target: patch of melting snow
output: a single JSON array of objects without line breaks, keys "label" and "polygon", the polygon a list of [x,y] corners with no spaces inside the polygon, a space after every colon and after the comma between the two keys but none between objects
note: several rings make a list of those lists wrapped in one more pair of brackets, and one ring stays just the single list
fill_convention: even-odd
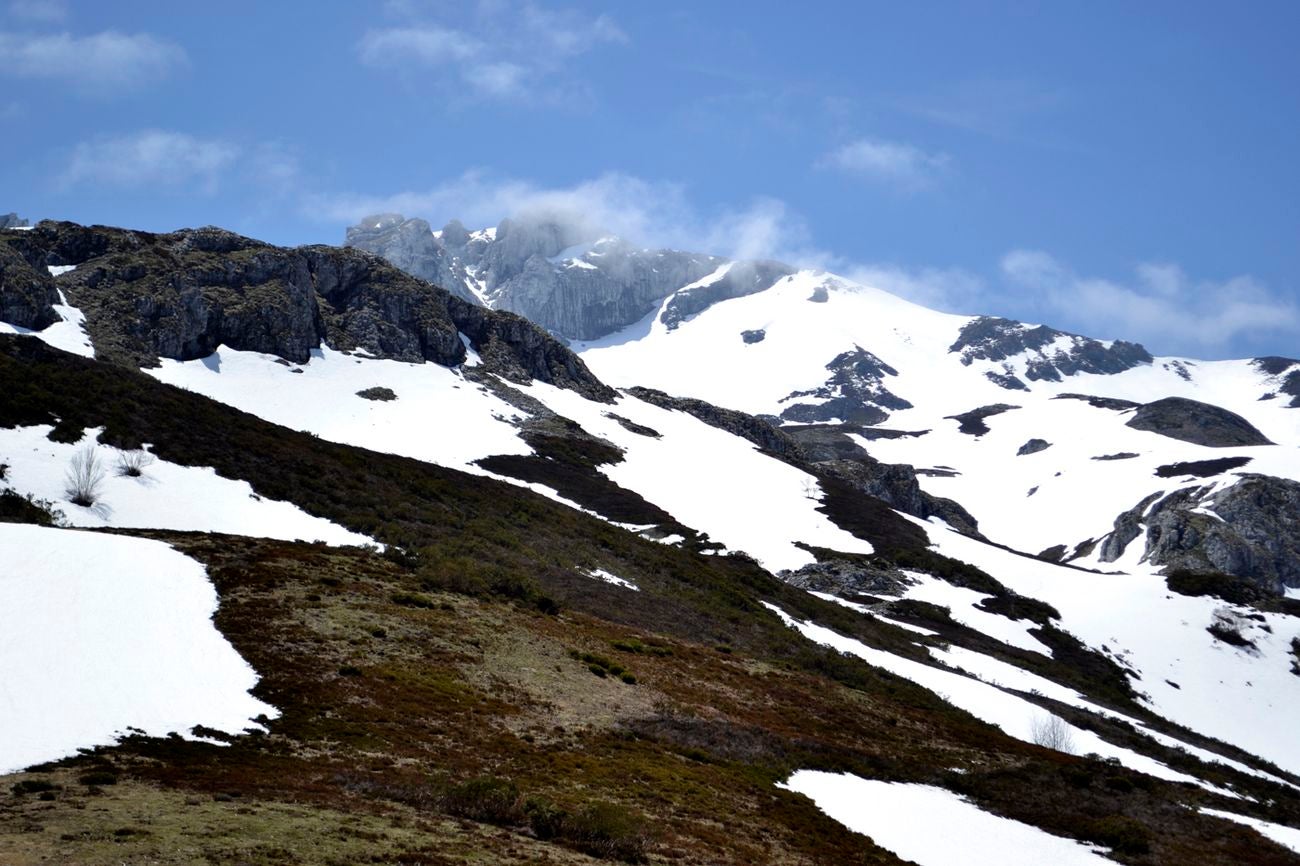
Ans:
[{"label": "patch of melting snow", "polygon": [[849,829],[870,837],[876,845],[920,866],[1037,866],[1050,863],[1059,866],[1097,866],[1114,863],[1102,855],[1105,849],[1047,833],[1037,827],[987,812],[959,795],[945,789],[927,785],[864,779],[855,775],[799,770],[777,787],[809,797],[821,811]]},{"label": "patch of melting snow", "polygon": [[187,733],[197,724],[235,735],[258,726],[253,719],[279,716],[278,710],[250,695],[258,676],[211,622],[219,600],[203,566],[160,542],[123,536],[13,524],[0,524],[0,709],[0,774],[74,754],[79,748],[110,744],[133,728],[155,737]]},{"label": "patch of melting snow", "polygon": [[597,568],[584,572],[588,576],[610,584],[614,585],[634,591],[640,591],[639,587],[633,583],[615,575],[603,569]]}]

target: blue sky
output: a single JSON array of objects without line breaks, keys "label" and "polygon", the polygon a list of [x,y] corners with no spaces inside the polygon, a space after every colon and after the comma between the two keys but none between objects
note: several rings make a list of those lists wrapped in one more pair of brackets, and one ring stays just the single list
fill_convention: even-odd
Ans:
[{"label": "blue sky", "polygon": [[1156,352],[1210,357],[1300,353],[1300,52],[1300,3],[1001,3],[599,3],[503,0],[290,3],[0,0],[0,211],[159,230],[214,223],[277,243],[340,242],[346,226],[368,211],[393,209],[438,223],[457,216],[473,227],[530,209],[575,212],[641,242],[824,266],[941,308],[1041,321],[1099,337],[1137,339]]}]

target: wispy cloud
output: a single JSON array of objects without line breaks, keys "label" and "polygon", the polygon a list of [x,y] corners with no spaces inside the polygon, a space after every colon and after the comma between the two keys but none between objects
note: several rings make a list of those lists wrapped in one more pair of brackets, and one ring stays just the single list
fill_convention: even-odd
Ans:
[{"label": "wispy cloud", "polygon": [[1034,117],[1057,108],[1064,100],[1064,92],[1033,80],[1012,78],[974,78],[955,82],[928,92],[894,99],[889,102],[894,108],[936,124],[997,138],[1017,138],[1023,131],[1023,127]]},{"label": "wispy cloud", "polygon": [[68,14],[67,4],[62,0],[11,0],[8,5],[9,14],[14,17],[32,21],[48,23],[64,21]]},{"label": "wispy cloud", "polygon": [[569,90],[564,74],[567,61],[601,45],[627,42],[627,36],[608,15],[590,16],[568,9],[549,9],[528,1],[522,4],[500,0],[479,0],[470,14],[452,24],[445,20],[445,6],[427,10],[424,4],[407,2],[387,4],[390,13],[404,20],[397,26],[368,30],[356,46],[362,64],[401,74],[415,67],[450,72],[464,87],[463,94],[474,98],[491,99],[532,98]]},{"label": "wispy cloud", "polygon": [[26,78],[55,80],[65,82],[86,93],[97,95],[111,95],[163,79],[187,62],[186,54],[180,46],[149,34],[124,34],[112,30],[86,36],[78,36],[67,33],[39,34],[0,32],[0,74]]},{"label": "wispy cloud", "polygon": [[133,190],[147,189],[214,195],[228,182],[255,187],[259,196],[288,194],[294,190],[299,177],[299,162],[293,152],[277,142],[246,143],[222,138],[204,138],[177,131],[149,129],[115,136],[102,136],[77,144],[72,150],[63,169],[56,178],[56,187],[65,192],[86,188]]},{"label": "wispy cloud", "polygon": [[1001,259],[1001,271],[1013,290],[1029,293],[1033,306],[1090,335],[1144,340],[1161,351],[1213,357],[1221,355],[1228,345],[1269,335],[1300,335],[1300,306],[1245,274],[1221,281],[1192,279],[1177,264],[1149,263],[1137,266],[1131,279],[1123,281],[1082,276],[1047,253],[1034,250],[1014,250]]},{"label": "wispy cloud", "polygon": [[216,193],[222,177],[240,155],[241,148],[229,142],[215,139],[202,139],[185,133],[162,130],[145,130],[125,135],[98,138],[75,145],[65,170],[58,176],[58,185],[64,191],[83,186],[123,188],[157,187],[184,188],[208,194]]},{"label": "wispy cloud", "polygon": [[383,195],[315,195],[304,201],[304,213],[320,219],[350,223],[372,213],[394,212],[423,217],[438,225],[454,217],[471,226],[495,225],[503,218],[552,221],[570,227],[574,234],[593,238],[611,232],[637,244],[705,252],[737,258],[775,258],[798,264],[819,264],[828,257],[811,246],[806,223],[777,199],[759,198],[738,207],[703,210],[691,203],[684,185],[653,181],[613,172],[567,187],[544,187],[516,179],[500,178],[474,170],[431,189]]},{"label": "wispy cloud", "polygon": [[909,144],[870,138],[860,138],[835,149],[817,161],[817,167],[839,170],[856,178],[889,185],[904,191],[913,191],[928,187],[937,181],[949,165],[950,159],[946,154],[928,152]]}]

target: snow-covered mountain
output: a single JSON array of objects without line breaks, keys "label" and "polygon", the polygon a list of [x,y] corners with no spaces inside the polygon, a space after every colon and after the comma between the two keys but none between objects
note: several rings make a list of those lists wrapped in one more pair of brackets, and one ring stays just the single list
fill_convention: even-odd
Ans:
[{"label": "snow-covered mountain", "polygon": [[[514,629],[507,649],[398,644],[328,671],[328,681],[368,692],[327,698],[331,715],[409,694],[456,704],[464,687],[393,669],[398,660],[456,659],[455,678],[509,703],[493,730],[510,731],[508,756],[573,745],[564,725],[655,745],[654,768],[781,767],[782,791],[802,791],[841,824],[885,840],[889,829],[843,811],[856,794],[810,771],[841,768],[909,784],[934,802],[965,793],[1050,849],[1177,862],[1231,862],[1219,849],[1188,852],[1174,839],[1230,819],[1256,828],[1245,836],[1267,862],[1284,862],[1300,817],[1300,743],[1292,732],[1300,694],[1300,361],[1198,362],[999,319],[942,314],[824,273],[656,250],[511,223],[480,232],[380,216],[351,231],[349,245],[377,249],[408,270],[447,282],[444,292],[358,249],[280,249],[212,228],[158,235],[57,222],[0,234],[0,358],[0,514],[97,530],[0,526],[0,560],[0,632],[25,635],[0,653],[31,670],[53,670],[30,622],[59,615],[42,596],[45,582],[76,594],[70,563],[78,557],[161,564],[130,591],[167,579],[165,541],[207,559],[224,597],[217,622],[273,685],[247,695],[249,670],[224,646],[223,714],[212,712],[212,695],[175,691],[176,706],[131,720],[129,693],[161,701],[144,657],[175,650],[176,633],[144,632],[122,657],[110,713],[82,696],[0,702],[0,729],[24,732],[17,746],[0,741],[0,773],[112,741],[132,728],[230,739],[246,726],[291,739],[326,714],[302,681],[308,643],[353,647],[415,630],[444,607],[465,614],[445,628]],[[289,562],[330,573],[346,560],[350,604],[321,619],[322,586],[284,598]],[[429,708],[396,705],[320,735],[383,751],[373,732]],[[854,687],[851,712],[780,684],[804,669]],[[582,698],[592,678],[617,681],[609,645],[642,665],[637,691]],[[1062,795],[1054,818],[1022,788],[989,781],[1013,766],[1034,767],[1036,783]],[[517,621],[483,598],[574,608],[574,618]],[[69,493],[68,470],[93,455],[108,469],[87,498]],[[501,743],[475,738],[438,759],[484,765]],[[276,642],[257,643],[253,599],[284,620]],[[411,783],[346,776],[351,797]],[[44,727],[33,713],[66,714],[74,707],[90,724]],[[536,729],[515,722],[549,700],[555,708]],[[575,659],[585,679],[544,682]],[[303,739],[302,754],[319,761],[331,750]],[[921,730],[957,746],[918,747]],[[710,857],[753,862],[738,846]],[[539,311],[542,328],[504,310]],[[103,530],[144,535],[119,546]],[[213,543],[178,532],[226,533]]]}]

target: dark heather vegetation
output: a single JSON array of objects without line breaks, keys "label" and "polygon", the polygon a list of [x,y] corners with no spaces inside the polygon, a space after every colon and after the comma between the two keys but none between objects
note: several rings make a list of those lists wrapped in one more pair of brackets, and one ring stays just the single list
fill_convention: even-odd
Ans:
[{"label": "dark heather vegetation", "polygon": [[[259,495],[286,500],[389,545],[385,552],[196,533],[138,531],[204,563],[220,597],[214,623],[261,677],[253,693],[282,712],[262,730],[213,742],[136,737],[0,780],[0,863],[572,863],[895,864],[897,859],[820,813],[810,801],[774,787],[797,767],[944,786],[997,813],[1064,835],[1111,846],[1125,863],[1282,864],[1293,855],[1239,825],[1197,814],[1195,806],[1235,809],[1283,823],[1300,824],[1300,798],[1287,788],[1225,768],[1197,767],[1206,777],[1255,799],[1235,800],[1014,740],[907,681],[805,641],[759,604],[765,601],[875,646],[923,659],[914,634],[786,586],[743,556],[709,556],[649,541],[519,488],[407,459],[340,445],[275,426],[135,372],[68,356],[31,339],[0,337],[0,426],[50,424],[62,438],[102,425],[104,443],[127,450],[148,442],[157,458],[247,480]],[[828,480],[825,510],[874,543],[881,566],[931,570],[986,590],[997,604],[1048,621],[1040,630],[1058,658],[1070,659],[1072,638],[1050,626],[1054,612],[1014,598],[989,575],[929,551],[923,531],[846,484]],[[1115,676],[1083,648],[1084,658],[1065,663],[1096,684]],[[609,454],[561,442],[549,453],[586,465]],[[639,585],[637,595],[581,573],[599,566]]]},{"label": "dark heather vegetation", "polygon": [[1157,467],[1155,475],[1161,478],[1181,477],[1190,475],[1203,478],[1217,475],[1230,470],[1240,468],[1250,463],[1253,458],[1247,457],[1228,457],[1201,461],[1192,461],[1168,464]]}]

